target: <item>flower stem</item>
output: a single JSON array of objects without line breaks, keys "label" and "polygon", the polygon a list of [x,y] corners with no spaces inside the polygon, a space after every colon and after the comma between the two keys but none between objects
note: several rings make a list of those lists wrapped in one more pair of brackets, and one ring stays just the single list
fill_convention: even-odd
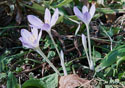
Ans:
[{"label": "flower stem", "polygon": [[88,55],[87,49],[84,47],[87,58],[89,66],[90,68],[90,63],[91,65],[90,60],[90,59]]},{"label": "flower stem", "polygon": [[65,76],[67,76],[67,73],[66,68],[64,63],[64,59],[62,57],[61,64],[63,69],[64,75]]},{"label": "flower stem", "polygon": [[57,74],[61,76],[60,72],[59,72],[55,66],[54,67],[53,63],[50,62],[50,61],[46,56],[41,50],[39,47],[34,50],[41,55],[47,62],[53,69]]},{"label": "flower stem", "polygon": [[60,59],[61,57],[59,51],[53,38],[51,34],[51,32],[48,32],[49,35],[52,41],[57,52],[59,56]]},{"label": "flower stem", "polygon": [[[64,61],[62,61],[63,58],[61,56],[55,42],[52,36],[51,31],[48,32],[48,33],[52,41],[57,52],[59,56],[63,70],[65,76],[66,75],[67,75],[67,72],[65,68]],[[66,74],[65,74],[65,73],[66,73]]]},{"label": "flower stem", "polygon": [[61,64],[63,69],[64,75],[65,76],[67,76],[67,73],[66,68],[64,62],[64,54],[62,50],[60,54],[61,56]]},{"label": "flower stem", "polygon": [[89,29],[89,25],[86,24],[87,31],[88,43],[89,51],[90,63],[90,69],[93,70],[94,70],[94,66],[91,54],[91,47],[90,36]]}]

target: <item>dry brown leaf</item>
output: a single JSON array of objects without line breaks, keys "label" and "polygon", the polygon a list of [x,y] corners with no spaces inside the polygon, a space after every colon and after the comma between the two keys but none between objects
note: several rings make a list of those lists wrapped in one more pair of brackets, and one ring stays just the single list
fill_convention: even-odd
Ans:
[{"label": "dry brown leaf", "polygon": [[106,14],[105,16],[107,20],[107,23],[113,23],[114,22],[116,18],[116,14]]},{"label": "dry brown leaf", "polygon": [[17,9],[16,16],[16,22],[19,24],[21,24],[22,20],[22,10],[20,4],[19,6],[19,1],[21,0],[17,0],[16,3],[16,11]]},{"label": "dry brown leaf", "polygon": [[78,43],[77,38],[76,36],[74,39],[74,45],[79,54],[80,57],[81,55],[81,53],[78,47]]},{"label": "dry brown leaf", "polygon": [[83,5],[87,5],[85,6],[89,7],[89,3],[88,0],[79,0],[85,4]]},{"label": "dry brown leaf", "polygon": [[[4,27],[5,26],[6,26],[12,21],[13,17],[13,13],[11,13],[10,8],[7,4],[6,6],[6,3],[0,1],[0,26]],[[11,14],[12,14],[12,15],[11,16]]]},{"label": "dry brown leaf", "polygon": [[90,86],[90,81],[79,77],[79,76],[75,74],[73,74],[69,75],[60,77],[59,82],[59,87],[57,88],[70,88],[81,87],[81,86],[85,88],[92,88],[91,84]]}]

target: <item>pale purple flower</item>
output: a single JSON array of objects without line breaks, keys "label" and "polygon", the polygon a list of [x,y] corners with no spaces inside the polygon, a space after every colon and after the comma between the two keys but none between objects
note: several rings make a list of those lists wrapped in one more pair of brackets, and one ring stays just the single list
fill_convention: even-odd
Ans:
[{"label": "pale purple flower", "polygon": [[58,20],[59,12],[57,7],[52,17],[50,11],[48,8],[46,8],[44,18],[44,23],[37,17],[33,15],[29,15],[27,16],[28,20],[31,25],[32,26],[37,28],[42,29],[47,31],[51,29],[51,27],[55,25],[57,20]]},{"label": "pale purple flower", "polygon": [[84,48],[87,52],[87,48],[86,37],[83,33],[82,35],[82,43],[84,47]]},{"label": "pale purple flower", "polygon": [[89,11],[88,8],[85,6],[82,7],[82,12],[75,6],[73,10],[74,10],[75,15],[82,21],[86,24],[88,25],[89,24],[91,20],[94,15],[96,8],[95,9],[95,4],[91,4],[93,5],[91,7]]},{"label": "pale purple flower", "polygon": [[32,28],[30,33],[29,31],[25,29],[21,29],[21,37],[19,39],[22,43],[23,46],[27,48],[31,48],[34,49],[38,47],[39,47],[39,41],[41,37],[42,33],[42,32],[41,30],[38,34],[38,29],[34,28]]}]

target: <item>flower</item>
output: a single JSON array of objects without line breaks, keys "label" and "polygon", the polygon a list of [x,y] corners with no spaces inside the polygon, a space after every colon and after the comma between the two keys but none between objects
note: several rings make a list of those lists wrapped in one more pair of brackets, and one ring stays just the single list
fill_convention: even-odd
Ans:
[{"label": "flower", "polygon": [[76,16],[87,25],[89,24],[91,20],[94,15],[96,9],[95,8],[95,4],[92,4],[92,5],[89,11],[88,12],[88,8],[85,6],[82,7],[82,13],[75,5],[74,9],[73,9]]},{"label": "flower", "polygon": [[87,52],[87,48],[86,37],[83,33],[82,35],[82,43],[84,47],[84,48]]},{"label": "flower", "polygon": [[44,18],[44,23],[37,17],[33,15],[29,15],[27,16],[28,20],[31,25],[31,26],[42,29],[48,31],[50,30],[52,26],[54,26],[57,20],[58,20],[59,12],[57,7],[52,17],[51,16],[50,10],[47,8],[46,7]]},{"label": "flower", "polygon": [[32,28],[31,31],[32,32],[30,32],[25,29],[21,29],[21,37],[19,39],[22,43],[24,47],[29,48],[35,49],[35,48],[39,47],[39,41],[41,37],[42,33],[42,29],[38,35],[38,29],[34,28]]}]

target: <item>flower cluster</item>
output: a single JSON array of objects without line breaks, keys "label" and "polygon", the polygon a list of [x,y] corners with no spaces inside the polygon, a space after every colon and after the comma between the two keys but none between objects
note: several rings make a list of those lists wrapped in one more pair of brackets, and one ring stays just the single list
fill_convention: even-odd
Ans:
[{"label": "flower cluster", "polygon": [[[67,75],[66,69],[64,63],[64,55],[62,50],[61,53],[59,51],[51,34],[51,29],[56,23],[58,19],[59,15],[59,13],[58,8],[56,8],[53,15],[51,16],[50,10],[47,8],[45,9],[44,22],[37,17],[33,15],[28,15],[27,18],[30,24],[31,30],[31,32],[29,32],[29,31],[25,29],[21,29],[21,37],[19,39],[22,43],[22,44],[24,47],[33,49],[41,55],[49,64],[54,70],[56,73],[60,74],[54,65],[50,62],[46,56],[41,50],[39,47],[39,43],[42,33],[43,30],[47,32],[49,35],[53,43],[58,54],[61,61],[61,64],[65,75]],[[84,48],[85,49],[88,60],[90,66],[93,67],[92,62],[90,58],[91,58],[91,54],[90,41],[89,35],[88,26],[91,20],[94,15],[95,11],[95,4],[91,4],[93,5],[91,7],[89,12],[88,9],[86,6],[83,6],[82,11],[81,13],[80,11],[77,7],[73,7],[75,8],[73,9],[76,16],[82,21],[86,24],[87,28],[88,35],[88,39],[89,47],[90,57],[88,56],[87,49],[87,44],[85,35],[82,34],[82,41]]]},{"label": "flower cluster", "polygon": [[[21,36],[23,36],[19,38],[21,41],[24,47],[29,48],[34,48],[39,47],[39,42],[42,32],[42,30],[48,31],[47,32],[51,30],[51,27],[55,25],[55,24],[58,19],[59,14],[58,9],[56,9],[52,17],[51,16],[50,12],[48,8],[47,7],[45,11],[44,22],[46,23],[41,22],[43,21],[41,20],[37,17],[33,15],[28,15],[27,17],[31,27],[31,32],[27,31],[26,29],[22,29],[21,32]],[[38,29],[41,29],[40,33],[38,35]]]}]

